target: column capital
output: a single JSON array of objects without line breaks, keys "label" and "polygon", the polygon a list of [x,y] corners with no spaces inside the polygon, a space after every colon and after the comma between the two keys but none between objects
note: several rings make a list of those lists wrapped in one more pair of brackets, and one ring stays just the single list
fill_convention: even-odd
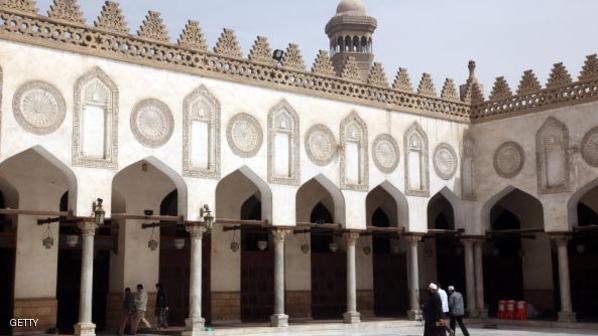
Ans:
[{"label": "column capital", "polygon": [[558,233],[549,233],[550,237],[550,239],[554,241],[557,245],[565,245],[569,242],[571,238],[570,233],[566,232],[560,232]]},{"label": "column capital", "polygon": [[191,238],[196,238],[201,239],[203,238],[203,234],[206,232],[206,228],[202,226],[196,225],[191,225],[193,226],[188,226],[186,227],[186,231],[190,234]]},{"label": "column capital", "polygon": [[346,237],[348,244],[353,245],[355,245],[360,236],[359,232],[347,232],[346,235]]},{"label": "column capital", "polygon": [[408,242],[412,244],[421,242],[423,238],[423,234],[405,234],[407,235],[403,236]]},{"label": "column capital", "polygon": [[277,229],[279,228],[271,230],[271,232],[273,239],[274,243],[284,243],[286,237],[291,231],[288,229]]},{"label": "column capital", "polygon": [[82,236],[94,236],[97,228],[99,226],[94,222],[85,221],[77,224],[78,227],[81,231]]}]

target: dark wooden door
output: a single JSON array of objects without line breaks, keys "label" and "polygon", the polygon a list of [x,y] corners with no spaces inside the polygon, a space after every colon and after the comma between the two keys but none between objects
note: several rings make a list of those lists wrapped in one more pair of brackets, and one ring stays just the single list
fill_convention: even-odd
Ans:
[{"label": "dark wooden door", "polygon": [[[0,248],[0,263],[1,267],[0,278],[0,322],[0,335],[9,335],[9,325],[8,321],[13,317],[13,295],[14,271],[15,249],[3,244]],[[3,241],[8,239],[12,240],[12,237],[4,236],[0,236]]]},{"label": "dark wooden door", "polygon": [[484,267],[484,279],[485,299],[489,307],[489,313],[492,317],[496,315],[498,303],[499,300],[524,300],[523,285],[522,260],[518,255],[501,255],[495,256],[493,255],[484,257],[483,269]]},{"label": "dark wooden door", "polygon": [[81,249],[70,249],[60,248],[58,256],[57,301],[58,299],[57,311],[57,326],[61,333],[72,333],[74,324],[78,322],[79,303],[81,271]]},{"label": "dark wooden door", "polygon": [[335,253],[329,252],[311,252],[312,290],[312,317],[315,319],[339,319],[346,310],[346,254],[339,252]]},{"label": "dark wooden door", "polygon": [[162,238],[160,253],[160,272],[159,281],[165,291],[170,309],[168,317],[169,325],[174,326],[183,326],[185,320],[189,315],[189,294],[190,256],[189,241],[186,242],[184,249],[178,250],[173,247],[168,245],[166,240]]},{"label": "dark wooden door", "polygon": [[406,316],[408,305],[407,271],[406,262],[406,254],[375,253],[373,257],[374,285],[374,305],[375,315],[381,317],[389,317]]},{"label": "dark wooden door", "polygon": [[464,250],[460,242],[452,238],[437,237],[436,242],[437,270],[437,277],[438,281],[446,291],[447,286],[454,286],[458,291],[463,293],[464,297],[466,296],[465,283],[465,271]]},{"label": "dark wooden door", "polygon": [[[190,278],[190,243],[188,239],[185,244],[185,248],[178,250],[172,246],[173,237],[163,237],[160,252],[160,275],[159,280],[165,291],[170,309],[168,317],[169,325],[174,326],[183,326],[185,323],[185,319],[189,317],[189,300]],[[202,243],[202,315],[206,322],[211,322],[210,295],[210,284],[211,236],[205,234]]]},{"label": "dark wooden door", "polygon": [[[242,236],[241,267],[241,319],[245,322],[262,322],[269,321],[270,316],[273,312],[274,288],[273,280],[274,276],[274,254],[269,244],[263,252],[259,247],[259,241],[268,242],[269,237],[267,231],[256,229],[243,229],[241,234]],[[259,214],[255,213],[247,218],[260,218]]]}]

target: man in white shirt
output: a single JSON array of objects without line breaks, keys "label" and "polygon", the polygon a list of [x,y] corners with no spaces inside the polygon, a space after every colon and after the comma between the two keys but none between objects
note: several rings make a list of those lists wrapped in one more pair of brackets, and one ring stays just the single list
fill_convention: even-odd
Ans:
[{"label": "man in white shirt", "polygon": [[132,326],[132,334],[136,334],[140,321],[146,328],[151,328],[151,324],[147,320],[145,317],[145,313],[147,309],[148,295],[144,290],[142,284],[137,284],[137,293],[135,299],[136,313],[136,317]]}]

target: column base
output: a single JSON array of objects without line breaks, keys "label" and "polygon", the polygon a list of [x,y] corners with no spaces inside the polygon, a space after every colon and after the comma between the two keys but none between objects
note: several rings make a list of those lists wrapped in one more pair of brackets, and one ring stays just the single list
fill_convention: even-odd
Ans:
[{"label": "column base", "polygon": [[576,322],[576,313],[574,312],[559,312],[558,315],[558,321],[561,322],[567,322],[569,323]]},{"label": "column base", "polygon": [[282,314],[272,314],[270,318],[271,323],[271,327],[284,328],[288,327],[289,326],[288,321],[288,315]]},{"label": "column base", "polygon": [[181,335],[186,336],[195,336],[202,335],[205,329],[205,319],[201,318],[189,318],[185,320],[185,331],[182,332]]},{"label": "column base", "polygon": [[410,310],[407,312],[408,320],[413,321],[419,321],[423,320],[423,314],[421,310]]},{"label": "column base", "polygon": [[96,336],[95,331],[96,325],[92,323],[77,323],[74,327],[74,335],[77,336]]},{"label": "column base", "polygon": [[358,312],[347,312],[343,314],[343,317],[344,323],[349,324],[356,324],[361,322],[360,317],[360,313]]},{"label": "column base", "polygon": [[468,317],[471,318],[475,318],[479,317],[479,311],[477,309],[474,309],[467,311]]}]

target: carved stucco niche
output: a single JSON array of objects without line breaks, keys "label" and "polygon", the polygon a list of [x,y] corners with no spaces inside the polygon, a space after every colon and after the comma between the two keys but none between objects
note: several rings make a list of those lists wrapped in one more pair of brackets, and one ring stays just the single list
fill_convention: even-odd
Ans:
[{"label": "carved stucco niche", "polygon": [[520,173],[524,165],[525,159],[524,149],[517,143],[513,141],[507,141],[498,147],[494,154],[493,162],[496,173],[501,177],[508,179],[515,177]]},{"label": "carved stucco niche", "polygon": [[300,159],[299,155],[300,145],[300,139],[299,132],[300,120],[298,114],[285,99],[273,107],[270,111],[268,117],[268,181],[272,183],[294,185],[298,185],[300,180]]},{"label": "carved stucco niche", "polygon": [[586,133],[582,141],[581,146],[581,151],[582,157],[587,164],[593,167],[598,167],[598,127],[595,127]]},{"label": "carved stucco niche", "polygon": [[73,135],[72,156],[73,166],[81,166],[90,168],[117,169],[118,165],[118,104],[119,98],[117,85],[109,78],[107,74],[97,66],[79,78],[76,83],[74,93]]},{"label": "carved stucco niche", "polygon": [[239,113],[230,119],[227,126],[227,137],[228,143],[232,151],[238,156],[244,158],[250,158],[255,156],[262,146],[263,140],[263,134],[261,126],[258,120],[250,114],[244,113]]},{"label": "carved stucco niche", "polygon": [[369,186],[369,177],[368,140],[367,125],[359,116],[356,112],[352,112],[341,122],[340,129],[340,145],[341,149],[340,156],[340,167],[341,189],[360,191],[367,191]]},{"label": "carved stucco niche", "polygon": [[463,137],[462,143],[461,166],[461,183],[462,197],[464,200],[468,200],[472,201],[476,199],[475,190],[475,177],[474,173],[475,163],[475,142],[473,136],[468,132],[466,132]]},{"label": "carved stucco niche", "polygon": [[400,150],[397,141],[389,134],[381,134],[376,137],[372,146],[372,154],[373,160],[377,168],[382,172],[386,174],[390,174],[394,172],[398,165],[400,160]]},{"label": "carved stucco niche", "polygon": [[191,93],[184,99],[183,108],[184,113],[183,120],[183,176],[206,178],[219,178],[221,165],[220,148],[220,121],[221,105],[217,99],[206,87],[202,85]]},{"label": "carved stucco niche", "polygon": [[425,197],[429,197],[429,168],[428,139],[426,134],[419,124],[416,122],[406,131],[404,136],[405,156],[405,183],[406,195],[410,196]]},{"label": "carved stucco niche", "polygon": [[454,177],[458,167],[458,157],[453,147],[446,143],[440,143],[436,148],[434,152],[433,160],[434,168],[437,174],[441,179],[445,180],[449,180]]},{"label": "carved stucco niche", "polygon": [[15,119],[22,128],[28,132],[38,135],[45,135],[55,132],[62,124],[66,115],[66,106],[64,98],[57,88],[51,84],[43,81],[29,81],[20,86],[15,93],[13,99],[13,111]]},{"label": "carved stucco niche", "polygon": [[565,124],[553,117],[549,117],[538,131],[536,135],[536,154],[538,187],[539,193],[544,194],[563,192],[569,189],[570,174],[569,149],[569,131]]},{"label": "carved stucco niche", "polygon": [[174,120],[172,112],[166,104],[159,100],[152,98],[141,100],[136,104],[131,115],[130,123],[131,129],[136,139],[143,145],[150,148],[157,148],[162,146],[170,140],[174,129]]},{"label": "carved stucco niche", "polygon": [[336,155],[338,146],[333,132],[326,126],[322,124],[316,124],[307,131],[305,138],[305,150],[308,157],[313,163],[319,166],[327,166],[332,162]]}]

